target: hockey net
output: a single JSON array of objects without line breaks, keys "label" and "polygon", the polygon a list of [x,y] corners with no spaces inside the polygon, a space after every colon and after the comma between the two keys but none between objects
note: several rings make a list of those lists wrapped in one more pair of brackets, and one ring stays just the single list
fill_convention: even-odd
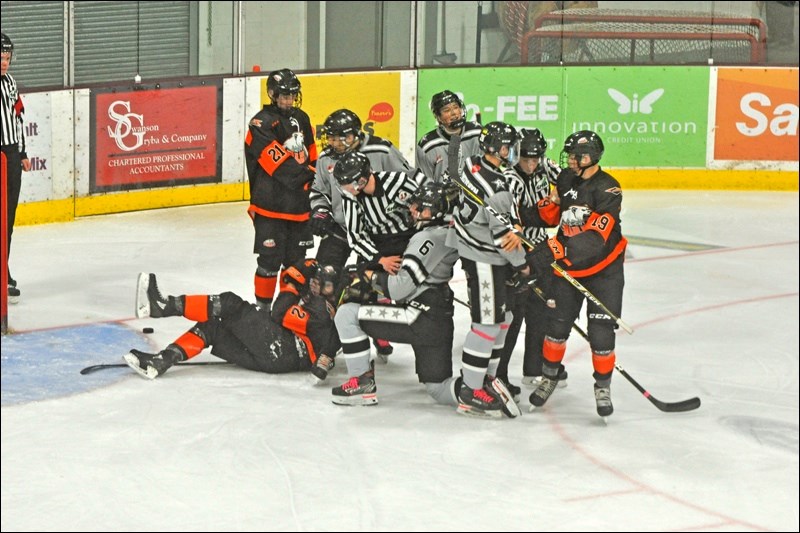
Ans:
[{"label": "hockey net", "polygon": [[557,64],[561,63],[656,64],[707,64],[711,60],[718,64],[756,64],[763,61],[766,50],[766,28],[761,20],[698,12],[592,9],[580,8],[552,12],[537,18],[533,28],[521,39],[521,63]]}]

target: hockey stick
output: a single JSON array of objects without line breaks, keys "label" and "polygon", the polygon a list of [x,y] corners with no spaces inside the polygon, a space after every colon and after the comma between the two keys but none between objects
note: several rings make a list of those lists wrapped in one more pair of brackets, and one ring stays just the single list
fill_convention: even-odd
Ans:
[{"label": "hockey stick", "polygon": [[[86,367],[81,370],[79,374],[86,375],[101,370],[111,368],[126,368],[130,366],[125,363],[111,363],[109,364],[99,364]],[[227,365],[232,363],[225,361],[214,361],[210,362],[188,362],[176,363],[176,366],[212,365]]]},{"label": "hockey stick", "polygon": [[[615,369],[620,373],[655,406],[660,410],[664,412],[683,412],[693,410],[699,408],[701,404],[700,398],[696,397],[676,402],[667,402],[661,401],[655,398],[646,390],[617,362]],[[586,332],[575,323],[571,327],[577,332],[589,343],[589,338]],[[544,293],[541,289],[531,283],[535,293],[546,303],[546,297]]]},{"label": "hockey stick", "polygon": [[[629,334],[633,334],[633,329],[626,323],[609,310],[604,304],[579,282],[554,261],[549,265],[567,281],[587,298],[599,307]],[[467,187],[458,177],[452,180],[477,203],[484,208],[511,231],[517,235],[523,243],[531,249],[535,248],[535,244],[528,239],[502,215],[484,201],[474,192]]]}]

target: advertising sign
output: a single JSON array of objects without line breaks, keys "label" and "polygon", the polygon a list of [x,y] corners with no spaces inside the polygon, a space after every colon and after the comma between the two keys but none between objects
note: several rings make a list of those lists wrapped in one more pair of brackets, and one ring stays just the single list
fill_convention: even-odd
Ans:
[{"label": "advertising sign", "polygon": [[20,198],[20,203],[53,199],[53,154],[51,136],[52,124],[50,98],[50,93],[21,94],[25,106],[24,121],[24,130],[27,154],[31,162],[31,171],[23,174]]},{"label": "advertising sign", "polygon": [[420,70],[418,80],[417,139],[435,127],[436,121],[429,107],[431,96],[444,90],[450,90],[459,95],[466,104],[468,120],[477,120],[483,124],[493,121],[503,121],[518,127],[540,128],[548,143],[548,154],[552,159],[555,148],[556,159],[564,138],[563,127],[564,100],[563,96],[564,68],[513,67],[485,68],[465,68]]},{"label": "advertising sign", "polygon": [[599,134],[604,142],[606,155],[603,160],[606,165],[618,167],[704,167],[706,163],[709,69],[705,67],[652,67],[600,67],[567,69],[566,93],[566,131],[571,132],[582,130],[591,130]]},{"label": "advertising sign", "polygon": [[100,192],[217,182],[221,181],[221,136],[222,110],[221,83],[198,82],[179,87],[127,91],[109,90],[93,90],[91,94],[92,150],[90,192]]},{"label": "advertising sign", "polygon": [[714,159],[737,161],[798,161],[798,69],[784,69],[719,68],[717,76],[716,115],[714,146]]},{"label": "advertising sign", "polygon": [[[356,113],[362,122],[362,128],[365,132],[390,140],[395,146],[399,146],[400,128],[400,72],[388,73],[354,73],[307,75],[297,75],[301,83],[303,97],[302,108],[309,116],[317,136],[318,154],[324,147],[320,144],[321,127],[326,117],[338,109],[346,108]],[[262,103],[269,103],[266,88],[266,77],[262,83]]]},{"label": "advertising sign", "polygon": [[427,104],[432,95],[447,88],[463,96],[471,120],[479,111],[482,124],[498,120],[520,127],[535,127],[540,129],[548,140],[548,156],[557,159],[564,140],[572,132],[584,129],[595,131],[603,139],[606,151],[604,164],[621,167],[705,167],[709,73],[707,68],[666,67],[662,68],[620,67],[569,68],[547,67],[517,67],[513,68],[449,69],[421,70],[419,76],[418,137],[436,126]]}]

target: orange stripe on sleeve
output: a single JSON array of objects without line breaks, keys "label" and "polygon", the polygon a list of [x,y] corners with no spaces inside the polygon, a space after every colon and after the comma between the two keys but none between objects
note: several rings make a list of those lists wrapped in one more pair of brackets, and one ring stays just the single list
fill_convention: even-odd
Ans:
[{"label": "orange stripe on sleeve", "polygon": [[584,224],[583,227],[584,231],[592,230],[598,233],[602,236],[604,241],[607,241],[612,230],[615,224],[614,218],[607,214],[592,213],[592,214]]},{"label": "orange stripe on sleeve", "polygon": [[298,305],[292,305],[287,311],[283,318],[282,325],[286,328],[300,335],[307,335],[307,323],[309,319],[309,316],[308,312]]},{"label": "orange stripe on sleeve", "polygon": [[540,200],[537,204],[537,206],[540,218],[548,225],[554,226],[558,224],[560,217],[560,206],[554,203],[547,197]]}]

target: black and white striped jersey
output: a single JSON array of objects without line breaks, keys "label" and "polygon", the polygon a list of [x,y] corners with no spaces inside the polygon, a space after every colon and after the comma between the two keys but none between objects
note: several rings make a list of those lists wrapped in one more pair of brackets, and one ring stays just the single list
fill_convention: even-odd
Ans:
[{"label": "black and white striped jersey", "polygon": [[[541,158],[540,162],[533,174],[529,176],[524,173],[518,165],[504,171],[517,210],[522,211],[527,208],[536,209],[538,201],[550,195],[550,186],[556,184],[558,175],[561,171],[560,166],[548,158]],[[526,238],[536,244],[548,237],[544,227],[525,226],[523,232]]]},{"label": "black and white striped jersey", "polygon": [[0,143],[4,146],[17,144],[23,159],[27,158],[23,125],[24,106],[15,81],[13,77],[8,73],[4,75],[0,81],[2,85],[2,114],[0,118],[2,122],[2,138]]},{"label": "black and white striped jersey", "polygon": [[371,195],[361,192],[356,197],[340,189],[345,225],[350,246],[360,256],[368,260],[374,260],[381,256],[371,236],[403,233],[411,230],[407,217],[408,201],[424,182],[425,176],[419,171],[406,172],[372,172],[376,182],[375,192]]},{"label": "black and white striped jersey", "polygon": [[[326,148],[317,160],[315,178],[310,193],[310,201],[312,210],[316,207],[324,207],[329,209],[335,222],[344,227],[344,213],[342,208],[341,191],[333,175],[333,171],[337,158],[332,149]],[[374,136],[365,135],[357,150],[367,156],[370,162],[371,169],[375,172],[386,171],[410,172],[411,168],[408,162],[402,154],[390,141]]]}]

